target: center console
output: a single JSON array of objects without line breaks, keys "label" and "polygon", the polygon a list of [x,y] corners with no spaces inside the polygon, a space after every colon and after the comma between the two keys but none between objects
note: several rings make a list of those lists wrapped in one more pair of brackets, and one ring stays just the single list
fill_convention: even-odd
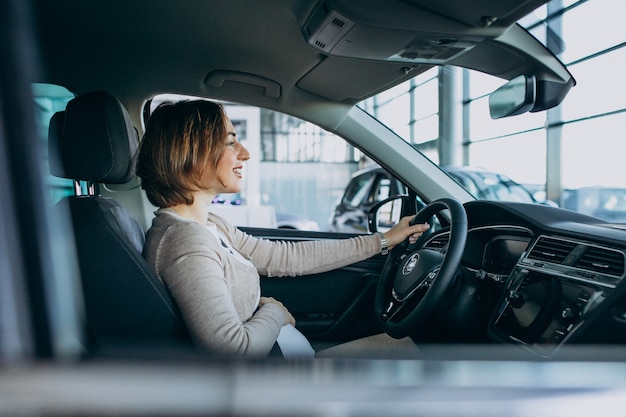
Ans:
[{"label": "center console", "polygon": [[610,295],[624,275],[624,261],[626,257],[622,251],[590,244],[582,241],[544,236],[540,236],[519,259],[507,281],[505,293],[489,326],[492,337],[505,341],[524,345],[540,351],[549,353],[572,337],[589,316]]}]

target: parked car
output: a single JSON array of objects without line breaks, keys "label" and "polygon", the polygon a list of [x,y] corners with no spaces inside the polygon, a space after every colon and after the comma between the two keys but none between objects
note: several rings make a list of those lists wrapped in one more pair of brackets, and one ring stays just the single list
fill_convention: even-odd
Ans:
[{"label": "parked car", "polygon": [[587,187],[579,189],[565,190],[563,200],[563,207],[572,210],[589,215],[614,223],[626,223],[626,189],[613,187]]},{"label": "parked car", "polygon": [[465,167],[444,166],[443,169],[454,179],[479,200],[514,201],[528,203],[538,203],[531,192],[522,185],[514,181],[505,175],[500,173],[493,172],[480,168],[464,166]]},{"label": "parked car", "polygon": [[[407,193],[407,188],[396,178],[383,168],[366,168],[355,173],[346,187],[344,193],[332,211],[329,223],[331,231],[350,233],[369,233],[367,215],[371,208],[379,202],[391,196]],[[524,187],[502,174],[488,171],[483,169],[465,166],[467,167],[443,167],[445,172],[479,200],[512,201],[527,203],[538,203],[530,192]],[[425,202],[419,201],[419,207],[425,207]]]},{"label": "parked car", "polygon": [[[319,225],[314,221],[304,216],[291,213],[279,212],[275,212],[276,222],[276,227],[280,229],[293,230],[298,230],[319,231],[320,229]],[[226,194],[220,194],[215,197],[212,204],[220,204],[238,206],[244,205],[246,201],[241,195],[240,193],[230,193]]]},{"label": "parked car", "polygon": [[321,231],[320,226],[314,221],[304,216],[294,214],[290,213],[278,212],[276,213],[277,227],[279,229],[292,230],[315,231]]},{"label": "parked car", "polygon": [[[521,202],[478,200],[412,144],[414,135],[426,132],[425,142],[450,126],[489,131],[463,150],[480,151],[497,141],[500,154],[524,169],[534,169],[528,159],[542,157],[546,144],[559,150],[583,149],[585,162],[562,167],[588,176],[597,148],[620,174],[623,141],[609,149],[606,138],[624,124],[623,96],[624,8],[621,2],[593,1],[266,0],[107,0],[27,0],[0,2],[0,356],[0,415],[15,416],[441,416],[619,416],[626,407],[626,234],[621,226],[565,209]],[[297,328],[317,350],[383,333],[418,344],[420,355],[390,349],[364,350],[333,358],[233,358],[199,350],[192,342],[175,297],[141,257],[143,234],[154,213],[133,173],[135,139],[141,136],[154,99],[164,93],[218,100],[231,105],[231,117],[244,106],[254,114],[237,125],[252,155],[244,170],[247,178],[261,155],[266,163],[257,173],[279,172],[297,184],[289,188],[273,181],[281,198],[299,200],[315,188],[332,195],[344,178],[345,168],[366,154],[397,178],[415,198],[396,200],[393,180],[370,196],[384,199],[372,220],[375,226],[389,203],[424,221],[436,215],[440,224],[414,245],[405,243],[343,268],[297,277],[260,276],[261,296],[279,299],[295,318]],[[254,237],[292,242],[343,239],[353,234],[299,230],[241,228]],[[72,195],[51,204],[46,174],[63,178]],[[449,114],[470,102],[480,120],[467,127]],[[260,130],[261,109],[278,112],[279,129]],[[383,106],[398,96],[411,126],[393,124],[399,111]],[[400,85],[419,92],[417,97],[401,94]],[[472,93],[467,102],[455,93],[461,90]],[[530,32],[543,29],[545,44]],[[572,42],[579,47],[559,58]],[[326,199],[314,203],[327,213]],[[294,116],[316,127],[293,122]]]},{"label": "parked car", "polygon": [[349,233],[369,233],[368,229],[367,214],[373,206],[389,197],[406,193],[406,186],[383,168],[367,168],[354,173],[337,204],[332,211],[329,223],[331,231]]}]

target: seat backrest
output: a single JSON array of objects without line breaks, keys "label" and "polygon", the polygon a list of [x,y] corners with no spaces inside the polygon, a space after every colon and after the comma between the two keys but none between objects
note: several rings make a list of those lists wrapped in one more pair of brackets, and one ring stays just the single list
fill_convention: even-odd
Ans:
[{"label": "seat backrest", "polygon": [[[51,121],[49,133],[50,168],[53,175],[74,180],[75,195],[63,200],[58,204],[71,212],[85,302],[86,332],[91,349],[96,350],[121,343],[126,347],[176,345],[191,345],[191,340],[177,307],[164,284],[149,267],[141,254],[145,236],[141,226],[125,208],[112,198],[98,195],[98,183],[125,184],[134,177],[136,152],[138,145],[137,133],[124,106],[114,97],[104,92],[92,92],[78,97],[69,102],[65,111],[55,114]],[[83,193],[83,181],[87,182],[87,194]]]}]

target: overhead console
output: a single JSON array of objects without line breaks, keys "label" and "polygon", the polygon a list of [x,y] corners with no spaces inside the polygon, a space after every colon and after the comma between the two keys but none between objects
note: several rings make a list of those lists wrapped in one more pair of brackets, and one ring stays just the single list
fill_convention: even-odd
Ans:
[{"label": "overhead console", "polygon": [[[353,2],[337,0],[328,0],[321,2],[310,17],[304,29],[305,35],[309,44],[320,52],[333,56],[381,61],[405,62],[409,64],[427,63],[432,64],[443,63],[475,46],[488,36],[493,37],[499,36],[504,31],[501,27],[473,29],[467,25],[414,5],[400,1],[390,1],[367,0],[360,2]],[[441,28],[447,28],[444,33]],[[393,26],[388,23],[394,22]]]},{"label": "overhead console", "polygon": [[540,236],[520,259],[509,277],[504,297],[497,309],[489,327],[490,334],[496,339],[528,346],[539,352],[550,353],[569,340],[574,340],[579,329],[583,327],[586,321],[591,319],[618,286],[624,277],[626,257],[624,251],[578,240],[547,236]]},{"label": "overhead console", "polygon": [[[465,8],[460,7],[461,1],[406,0],[321,0],[302,20],[302,33],[307,43],[324,57],[316,67],[298,81],[298,86],[306,91],[338,101],[357,102],[378,92],[368,88],[368,77],[372,77],[377,88],[384,84],[389,87],[413,77],[435,65],[449,65],[472,69],[480,68],[482,72],[507,80],[521,76],[533,76],[536,81],[536,104],[531,111],[540,111],[558,105],[576,82],[563,64],[543,45],[515,22],[548,0],[512,0],[473,2]],[[333,78],[334,74],[360,78],[360,89],[356,92],[348,86],[352,83]],[[320,88],[319,79],[336,79],[325,88]]]}]

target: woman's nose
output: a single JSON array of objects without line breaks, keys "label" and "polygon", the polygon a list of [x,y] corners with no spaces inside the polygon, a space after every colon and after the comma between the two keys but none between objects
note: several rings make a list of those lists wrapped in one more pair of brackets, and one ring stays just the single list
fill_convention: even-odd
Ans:
[{"label": "woman's nose", "polygon": [[238,159],[243,160],[248,160],[250,157],[250,155],[248,151],[243,144],[238,144],[240,145],[238,155]]}]

